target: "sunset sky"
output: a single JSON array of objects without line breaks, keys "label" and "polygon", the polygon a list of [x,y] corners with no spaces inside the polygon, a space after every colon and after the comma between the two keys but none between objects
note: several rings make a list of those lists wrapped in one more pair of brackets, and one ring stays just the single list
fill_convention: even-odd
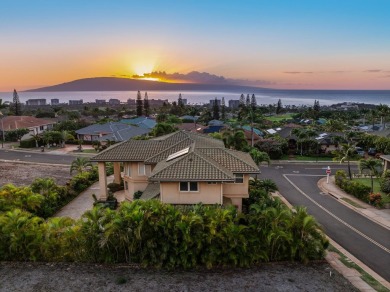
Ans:
[{"label": "sunset sky", "polygon": [[390,0],[342,0],[306,1],[302,0],[278,1],[262,0],[248,1],[83,1],[32,1],[0,0],[0,91],[21,90],[56,84],[87,77],[108,76],[129,77],[155,71],[166,71],[169,75],[177,72],[183,75],[193,71],[205,72],[264,87],[315,89],[390,89]]}]

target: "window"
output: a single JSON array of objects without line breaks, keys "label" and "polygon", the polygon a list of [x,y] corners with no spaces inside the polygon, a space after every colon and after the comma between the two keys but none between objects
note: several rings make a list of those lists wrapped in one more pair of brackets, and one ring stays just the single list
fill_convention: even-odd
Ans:
[{"label": "window", "polygon": [[138,174],[141,175],[145,175],[145,165],[142,163],[138,163]]},{"label": "window", "polygon": [[42,132],[44,130],[44,126],[41,126],[39,127]]},{"label": "window", "polygon": [[198,183],[196,182],[180,182],[180,191],[183,192],[197,192],[198,190]]},{"label": "window", "polygon": [[126,163],[124,167],[125,176],[126,175],[130,177],[131,177],[131,165],[130,163]]},{"label": "window", "polygon": [[235,178],[234,184],[235,183],[242,183],[244,182],[243,178],[243,174],[234,174]]}]

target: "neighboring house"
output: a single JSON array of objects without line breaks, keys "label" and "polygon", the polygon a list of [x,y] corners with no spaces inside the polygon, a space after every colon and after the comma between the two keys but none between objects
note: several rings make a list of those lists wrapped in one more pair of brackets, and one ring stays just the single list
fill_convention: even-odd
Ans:
[{"label": "neighboring house", "polygon": [[125,141],[135,136],[143,135],[149,133],[151,129],[146,129],[133,126],[117,122],[110,122],[103,124],[94,124],[78,130],[76,131],[77,139],[87,141],[107,141],[105,140],[114,141]]},{"label": "neighboring house", "polygon": [[4,132],[20,129],[24,129],[26,128],[30,130],[30,134],[34,135],[35,134],[40,134],[47,130],[51,130],[55,122],[50,121],[43,119],[30,116],[7,116],[2,119],[2,123],[0,123],[0,128],[2,132],[4,127]]},{"label": "neighboring house", "polygon": [[157,124],[156,120],[149,117],[147,117],[141,116],[143,117],[139,117],[131,119],[123,119],[119,122],[123,123],[137,126],[142,128],[149,129],[153,129],[156,125]]},{"label": "neighboring house", "polygon": [[225,128],[226,128],[226,126],[223,121],[217,120],[212,120],[208,122],[208,126],[203,129],[203,133],[207,134],[219,132]]},{"label": "neighboring house", "polygon": [[390,155],[382,155],[379,157],[383,160],[384,164],[384,171],[389,170],[390,170]]},{"label": "neighboring house", "polygon": [[[250,174],[259,173],[259,169],[248,153],[226,149],[222,141],[198,133],[180,131],[149,140],[130,140],[112,146],[93,157],[91,161],[98,162],[100,189],[100,199],[107,198],[107,181],[105,171],[107,162],[114,162],[114,181],[118,183],[123,179],[125,187],[125,198],[131,201],[135,192],[142,191],[141,199],[158,199],[165,203],[176,204],[194,204],[201,203],[206,204],[235,205],[240,211],[242,207],[242,199],[249,197],[248,190]],[[123,177],[121,175],[121,165],[123,169]]]},{"label": "neighboring house", "polygon": [[206,127],[200,124],[192,123],[182,123],[180,124],[176,124],[175,126],[180,130],[190,131],[195,132],[203,132],[203,131]]}]

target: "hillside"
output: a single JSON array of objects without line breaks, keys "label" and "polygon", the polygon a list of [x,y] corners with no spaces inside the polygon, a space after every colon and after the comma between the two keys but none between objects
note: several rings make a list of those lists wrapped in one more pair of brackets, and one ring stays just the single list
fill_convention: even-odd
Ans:
[{"label": "hillside", "polygon": [[250,92],[265,88],[223,84],[210,84],[188,83],[172,83],[151,81],[112,77],[98,77],[94,78],[90,78],[80,79],[56,85],[34,89],[27,90],[27,92],[48,92],[71,91],[134,91],[138,90],[149,91],[176,91],[180,90],[207,91],[235,91],[242,92],[240,91]]}]

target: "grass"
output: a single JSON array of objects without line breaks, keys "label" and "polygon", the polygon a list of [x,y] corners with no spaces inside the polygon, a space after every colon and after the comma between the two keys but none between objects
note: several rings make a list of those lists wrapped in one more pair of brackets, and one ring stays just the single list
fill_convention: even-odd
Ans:
[{"label": "grass", "polygon": [[354,206],[355,207],[359,208],[363,208],[364,210],[364,207],[363,207],[354,201],[348,198],[343,197],[342,199],[341,197],[341,199]]},{"label": "grass", "polygon": [[265,117],[265,119],[273,122],[276,122],[288,119],[292,119],[292,114],[283,114],[279,115],[276,115],[268,117]]},{"label": "grass", "polygon": [[328,250],[336,253],[340,256],[340,260],[346,267],[351,268],[356,270],[360,273],[361,277],[360,278],[373,288],[375,290],[381,292],[390,292],[390,290],[385,287],[374,278],[362,269],[362,268],[352,261],[332,245],[329,245]]},{"label": "grass", "polygon": [[[389,196],[380,190],[379,178],[374,178],[374,193],[380,193],[382,196],[382,202],[385,203],[390,203],[390,196]],[[357,181],[371,188],[371,179],[369,178],[354,178],[354,181]]]},{"label": "grass", "polygon": [[98,152],[94,149],[83,149],[83,151],[79,153],[92,153],[97,154]]},{"label": "grass", "polygon": [[332,161],[332,159],[331,157],[327,157],[319,156],[320,157],[314,156],[306,156],[294,155],[293,158],[289,158],[291,157],[287,155],[283,155],[280,160],[288,160],[305,161]]}]

